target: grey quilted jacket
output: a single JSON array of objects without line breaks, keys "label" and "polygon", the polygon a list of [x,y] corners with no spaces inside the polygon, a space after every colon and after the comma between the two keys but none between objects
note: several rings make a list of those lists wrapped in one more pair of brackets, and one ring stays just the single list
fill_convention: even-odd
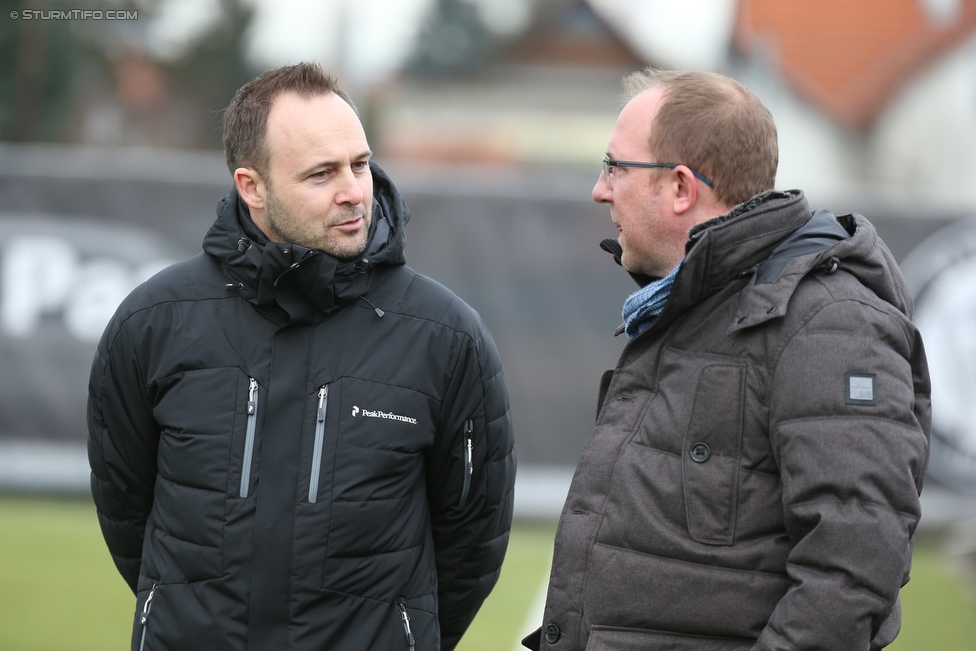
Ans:
[{"label": "grey quilted jacket", "polygon": [[921,339],[910,320],[912,302],[896,264],[870,223],[858,214],[837,218],[822,210],[812,215],[801,192],[769,192],[692,231],[684,263],[664,311],[649,329],[628,343],[615,370],[604,376],[595,428],[583,452],[560,520],[543,627],[532,642],[547,650],[846,650],[878,649],[892,641],[900,626],[899,589],[907,581],[930,434],[929,382]]}]

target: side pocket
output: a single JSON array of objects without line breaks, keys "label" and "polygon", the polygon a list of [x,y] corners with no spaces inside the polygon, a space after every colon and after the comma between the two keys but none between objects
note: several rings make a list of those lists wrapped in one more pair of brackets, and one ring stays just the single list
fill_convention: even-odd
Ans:
[{"label": "side pocket", "polygon": [[468,498],[473,472],[473,451],[474,421],[469,419],[465,421],[464,428],[464,438],[463,442],[464,448],[464,468],[462,492],[459,505],[464,507]]},{"label": "side pocket", "polygon": [[689,534],[697,542],[718,545],[730,545],[734,543],[737,500],[738,475],[740,463],[743,420],[745,365],[721,364],[704,367],[700,374],[689,425],[684,441],[682,453],[682,473]]},{"label": "side pocket", "polygon": [[404,630],[406,640],[409,651],[415,651],[415,638],[411,628],[411,620],[407,610],[405,600],[401,597],[396,603]]},{"label": "side pocket", "polygon": [[586,651],[644,651],[651,649],[673,651],[747,651],[753,647],[755,641],[737,638],[727,638],[628,628],[594,625],[591,630],[586,647]]},{"label": "side pocket", "polygon": [[149,618],[151,610],[153,598],[158,587],[158,584],[154,582],[145,602],[140,617],[140,624],[142,628],[141,633],[139,651],[144,651],[146,641]]},{"label": "side pocket", "polygon": [[252,376],[249,380],[248,398],[246,405],[246,415],[247,413],[245,439],[240,488],[240,497],[245,499],[248,495],[251,470],[258,409],[258,383]]}]

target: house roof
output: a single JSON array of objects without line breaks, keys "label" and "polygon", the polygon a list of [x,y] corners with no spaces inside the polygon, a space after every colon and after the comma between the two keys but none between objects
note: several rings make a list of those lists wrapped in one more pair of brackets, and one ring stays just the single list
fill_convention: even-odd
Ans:
[{"label": "house roof", "polygon": [[734,38],[735,48],[743,54],[766,57],[797,91],[844,123],[856,128],[868,127],[901,88],[914,74],[976,31],[976,0],[958,0],[957,4],[927,0],[740,0]]},{"label": "house roof", "polygon": [[542,6],[532,26],[507,50],[508,62],[526,64],[549,64],[636,69],[643,67],[644,62],[623,38],[602,19],[585,0],[547,0]]}]

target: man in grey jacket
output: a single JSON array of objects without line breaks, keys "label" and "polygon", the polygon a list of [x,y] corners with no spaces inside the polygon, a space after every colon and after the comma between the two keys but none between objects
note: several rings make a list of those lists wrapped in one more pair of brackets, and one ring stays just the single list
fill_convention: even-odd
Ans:
[{"label": "man in grey jacket", "polygon": [[523,642],[530,648],[552,650],[718,650],[879,649],[892,642],[900,627],[899,589],[908,579],[930,433],[929,382],[921,339],[911,322],[912,299],[889,251],[864,217],[810,210],[802,192],[772,190],[779,156],[773,117],[753,94],[733,80],[712,73],[645,71],[624,80],[632,98],[619,115],[592,197],[608,206],[620,236],[603,244],[642,287],[625,302],[621,329],[631,338],[615,368],[602,380],[596,425],[582,455],[559,523],[543,627]]}]

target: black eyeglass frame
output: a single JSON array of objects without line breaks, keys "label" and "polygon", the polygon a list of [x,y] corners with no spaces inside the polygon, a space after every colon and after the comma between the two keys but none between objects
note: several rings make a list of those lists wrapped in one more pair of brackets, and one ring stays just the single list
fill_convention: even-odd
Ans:
[{"label": "black eyeglass frame", "polygon": [[[609,184],[610,178],[610,168],[615,167],[654,168],[665,168],[672,169],[676,168],[679,164],[669,163],[655,163],[628,161],[618,161],[610,159],[609,156],[603,156],[603,172],[605,181]],[[713,182],[692,168],[687,167],[696,177],[713,189],[714,186]]]}]

